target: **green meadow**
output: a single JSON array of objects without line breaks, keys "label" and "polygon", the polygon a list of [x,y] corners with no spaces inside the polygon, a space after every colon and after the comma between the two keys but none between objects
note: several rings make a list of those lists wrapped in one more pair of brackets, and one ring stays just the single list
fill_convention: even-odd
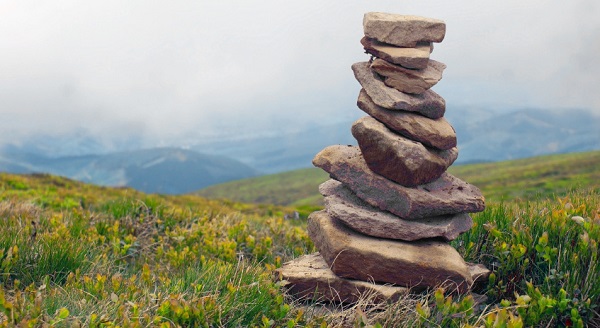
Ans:
[{"label": "green meadow", "polygon": [[[600,179],[600,151],[551,155],[501,162],[460,165],[451,166],[448,171],[452,174],[480,188],[488,201],[497,201],[518,199],[525,200],[564,194],[572,189],[589,187],[598,188]],[[317,168],[308,168],[299,170],[234,181],[205,188],[196,194],[210,198],[235,200],[248,203],[262,203],[301,206],[311,205],[316,206],[322,205],[322,198],[318,192],[318,185],[328,179],[328,174]]]},{"label": "green meadow", "polygon": [[[300,302],[284,293],[273,272],[286,261],[315,250],[306,233],[306,213],[320,206],[316,187],[328,176],[312,169],[244,181],[222,200],[210,200],[197,195],[168,196],[142,193],[132,189],[97,187],[54,176],[0,174],[0,327],[403,327],[595,327],[600,325],[600,260],[598,256],[600,237],[600,152],[548,156],[516,161],[452,167],[454,174],[480,187],[488,199],[486,211],[472,215],[476,226],[451,243],[468,261],[482,263],[494,271],[488,282],[473,288],[476,295],[456,296],[437,289],[407,295],[395,303],[377,305],[367,295],[356,304],[344,305]],[[303,220],[283,220],[284,215],[295,210],[301,211]],[[240,199],[245,193],[253,198]]]}]

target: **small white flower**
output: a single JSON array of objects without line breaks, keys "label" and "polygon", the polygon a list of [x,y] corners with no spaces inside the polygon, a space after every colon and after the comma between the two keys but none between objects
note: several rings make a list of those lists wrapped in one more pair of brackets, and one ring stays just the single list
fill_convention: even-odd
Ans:
[{"label": "small white flower", "polygon": [[586,221],[583,217],[579,216],[575,216],[571,217],[572,220],[576,222],[576,223],[581,225],[582,224]]}]

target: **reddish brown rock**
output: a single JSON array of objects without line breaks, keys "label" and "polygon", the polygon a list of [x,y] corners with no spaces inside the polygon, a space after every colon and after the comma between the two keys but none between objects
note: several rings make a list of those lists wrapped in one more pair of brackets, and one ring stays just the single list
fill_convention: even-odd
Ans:
[{"label": "reddish brown rock", "polygon": [[289,262],[284,263],[282,267],[276,270],[277,279],[281,280],[283,286],[288,289],[289,293],[299,298],[340,303],[353,303],[357,301],[362,297],[377,302],[395,301],[404,295],[408,293],[408,288],[402,287],[376,284],[364,281],[353,280],[341,278],[334,274],[319,253],[313,253],[315,254],[305,255]]},{"label": "reddish brown rock", "polygon": [[445,172],[440,178],[429,183],[412,188],[403,186],[372,172],[368,167],[358,147],[337,145],[327,147],[317,154],[313,160],[313,164],[329,173],[331,177],[343,183],[359,197],[371,205],[390,212],[404,219],[416,219],[450,214],[479,212],[484,210],[484,198],[479,189]]},{"label": "reddish brown rock", "polygon": [[388,62],[412,69],[422,69],[426,68],[433,48],[430,43],[426,42],[418,43],[414,48],[398,47],[379,42],[377,40],[363,37],[361,43],[366,52],[374,56],[382,59]]},{"label": "reddish brown rock", "polygon": [[383,123],[390,129],[405,136],[410,139],[417,141],[427,146],[443,150],[451,149],[457,145],[456,135],[455,131],[445,118],[432,119],[410,112],[390,110],[378,106],[373,102],[364,89],[360,91],[357,103],[358,107],[366,113]]},{"label": "reddish brown rock", "polygon": [[435,119],[442,117],[445,111],[445,103],[444,99],[432,90],[428,90],[419,95],[413,95],[401,92],[393,88],[386,86],[379,76],[371,70],[369,62],[360,62],[352,65],[352,69],[356,78],[361,85],[374,102],[376,104],[387,109],[392,109],[401,110],[419,113],[427,117]]},{"label": "reddish brown rock", "polygon": [[471,275],[466,264],[458,252],[447,243],[429,240],[409,242],[381,239],[366,236],[353,231],[331,217],[324,210],[310,214],[307,229],[311,239],[333,272],[340,277],[368,281],[393,284],[406,287],[436,287],[442,285],[447,288],[456,290],[461,293],[467,292],[472,283]]},{"label": "reddish brown rock", "polygon": [[449,241],[454,239],[472,227],[473,222],[470,216],[464,213],[412,220],[404,220],[386,211],[381,210],[370,205],[360,199],[341,183],[335,180],[331,179],[320,185],[319,190],[324,197],[325,207],[328,214],[342,222],[352,229],[368,236],[409,241],[439,237]]},{"label": "reddish brown rock", "polygon": [[440,42],[444,39],[446,28],[445,23],[441,20],[416,16],[391,14],[387,13],[373,12],[369,12],[364,15],[363,22],[364,33],[368,37],[377,39],[378,41],[402,47],[414,47],[417,43],[422,41],[431,42]]},{"label": "reddish brown rock", "polygon": [[380,75],[384,77],[384,83],[388,86],[402,92],[413,94],[421,94],[429,89],[441,80],[443,71],[446,67],[446,65],[440,62],[434,60],[430,60],[426,68],[418,70],[410,69],[397,65],[392,64],[382,59],[375,59],[371,65],[371,69]]},{"label": "reddish brown rock", "polygon": [[440,150],[432,148],[426,148],[423,144],[406,138],[390,130],[383,124],[370,116],[366,116],[356,121],[352,127],[352,134],[357,140],[365,161],[372,171],[404,186],[413,187],[427,183],[439,178],[458,157],[458,149],[455,147],[448,150]]}]

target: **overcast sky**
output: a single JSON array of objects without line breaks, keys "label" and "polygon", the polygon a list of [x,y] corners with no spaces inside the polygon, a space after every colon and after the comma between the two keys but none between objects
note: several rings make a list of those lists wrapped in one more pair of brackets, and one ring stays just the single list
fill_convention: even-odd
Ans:
[{"label": "overcast sky", "polygon": [[436,45],[431,57],[448,65],[443,78],[434,89],[446,99],[449,109],[467,106],[496,107],[587,108],[600,115],[600,4],[597,0],[527,0],[483,1],[479,0],[331,1],[232,0],[156,1],[129,0],[77,1],[0,1],[0,128],[3,132],[0,142],[15,142],[31,133],[53,134],[81,131],[118,138],[132,134],[157,142],[170,143],[213,135],[250,134],[307,124],[324,124],[361,116],[355,104],[359,88],[350,68],[353,62],[368,60],[360,44],[363,13],[373,11],[420,15],[444,20],[448,26],[445,41]]}]

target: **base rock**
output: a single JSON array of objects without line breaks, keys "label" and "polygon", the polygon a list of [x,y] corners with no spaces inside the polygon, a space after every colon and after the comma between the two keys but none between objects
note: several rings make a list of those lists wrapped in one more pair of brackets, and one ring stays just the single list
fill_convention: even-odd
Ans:
[{"label": "base rock", "polygon": [[368,298],[376,302],[396,301],[408,292],[408,289],[404,287],[376,284],[362,281],[340,278],[333,273],[325,261],[319,253],[314,253],[309,255],[305,255],[286,263],[275,272],[278,277],[283,283],[284,287],[288,287],[288,292],[299,298],[304,299],[341,303],[352,303],[356,302],[361,298]]},{"label": "base rock", "polygon": [[420,289],[440,286],[463,293],[468,291],[473,282],[467,265],[457,251],[447,243],[429,240],[412,242],[395,241],[375,238],[363,235],[353,231],[323,211],[311,213],[308,223],[308,233],[311,239],[333,272],[340,277],[368,281],[373,281]]}]

